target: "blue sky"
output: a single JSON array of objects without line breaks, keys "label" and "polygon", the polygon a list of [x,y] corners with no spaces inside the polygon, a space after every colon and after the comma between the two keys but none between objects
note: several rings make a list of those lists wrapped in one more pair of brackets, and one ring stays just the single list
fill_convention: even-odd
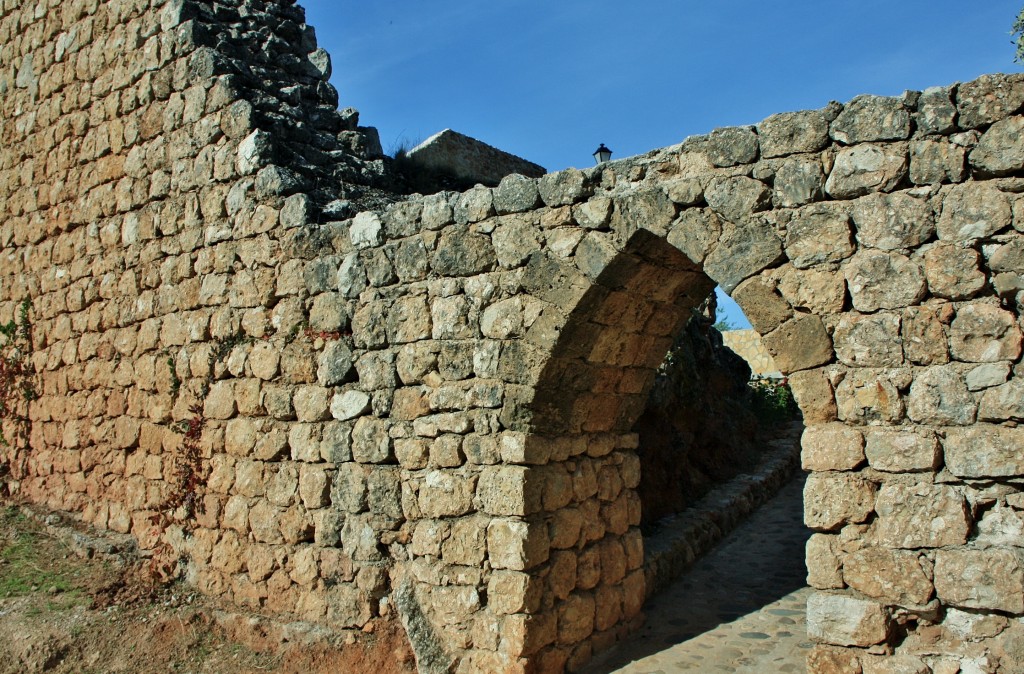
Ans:
[{"label": "blue sky", "polygon": [[300,0],[323,48],[330,52],[341,105],[358,108],[362,124],[377,127],[386,153],[405,143],[414,144],[448,127],[555,170],[593,165],[592,152],[602,142],[619,158],[670,145],[721,126],[752,124],[774,113],[820,107],[832,100],[845,101],[860,93],[888,95],[966,80],[991,72],[1019,72],[1009,30],[1024,0],[717,0],[637,0],[632,3],[597,0],[491,0],[391,0],[385,3],[345,0]]}]

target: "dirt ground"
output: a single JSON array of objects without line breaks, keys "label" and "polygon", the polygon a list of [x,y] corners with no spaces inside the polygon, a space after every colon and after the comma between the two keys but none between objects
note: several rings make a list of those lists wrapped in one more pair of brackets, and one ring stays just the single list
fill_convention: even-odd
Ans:
[{"label": "dirt ground", "polygon": [[119,543],[56,515],[0,503],[0,674],[51,672],[55,674],[175,673],[190,674],[236,674],[266,672],[305,674],[395,674],[415,672],[415,664],[402,627],[394,622],[378,622],[363,632],[334,633],[309,625],[279,623],[260,616],[244,614],[195,593],[181,583],[158,586],[148,580],[146,560],[137,558],[127,541]]}]

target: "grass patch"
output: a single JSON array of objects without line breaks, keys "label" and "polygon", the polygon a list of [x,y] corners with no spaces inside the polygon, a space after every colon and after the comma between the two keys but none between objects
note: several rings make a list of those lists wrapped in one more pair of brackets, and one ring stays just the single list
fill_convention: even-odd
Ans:
[{"label": "grass patch", "polygon": [[62,610],[84,601],[84,597],[63,559],[47,552],[52,552],[52,546],[40,545],[40,538],[48,536],[39,525],[29,519],[15,507],[7,507],[2,510],[3,527],[10,532],[6,540],[0,541],[0,597],[12,597],[23,596],[36,592],[47,592],[54,595],[54,599],[46,605],[53,610]]}]

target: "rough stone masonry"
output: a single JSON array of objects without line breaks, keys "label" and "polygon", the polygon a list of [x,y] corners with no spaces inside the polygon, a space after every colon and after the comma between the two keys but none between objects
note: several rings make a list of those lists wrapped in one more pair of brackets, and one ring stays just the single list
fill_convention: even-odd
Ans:
[{"label": "rough stone masonry", "polygon": [[717,282],[738,301],[794,388],[804,415],[805,521],[815,532],[807,551],[812,672],[1012,672],[1024,669],[1024,378],[1021,361],[1024,256],[1024,76],[996,76],[892,98],[870,96],[711,133],[634,159],[531,178],[512,175],[494,187],[404,199],[389,193],[376,135],[349,109],[338,111],[328,61],[298,7],[285,0],[0,0],[0,323],[15,322],[3,353],[32,363],[30,378],[0,383],[28,393],[4,416],[3,485],[16,497],[79,514],[95,526],[134,534],[143,547],[187,558],[187,577],[198,589],[259,610],[343,628],[396,614],[403,620],[423,672],[553,672],[576,669],[637,625],[645,585],[634,422],[673,334]]}]

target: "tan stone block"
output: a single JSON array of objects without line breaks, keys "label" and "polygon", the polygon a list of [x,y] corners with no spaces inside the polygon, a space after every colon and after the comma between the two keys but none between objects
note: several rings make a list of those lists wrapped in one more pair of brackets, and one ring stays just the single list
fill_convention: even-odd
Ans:
[{"label": "tan stone block", "polygon": [[860,466],[865,460],[863,435],[857,430],[840,423],[831,423],[818,425],[809,425],[805,428],[801,442],[802,450],[801,454],[802,468],[807,471],[852,470]]},{"label": "tan stone block", "polygon": [[488,584],[489,607],[499,614],[526,613],[532,613],[538,610],[541,602],[543,587],[543,583],[529,574],[516,571],[494,571]]},{"label": "tan stone block", "polygon": [[511,515],[526,516],[539,512],[542,508],[544,481],[540,474],[527,467],[515,466],[488,466],[483,468],[477,486],[476,500],[478,508],[487,513],[494,515]]},{"label": "tan stone block", "polygon": [[821,370],[806,370],[794,373],[788,379],[795,398],[803,415],[806,424],[828,423],[837,419],[837,408],[832,387],[828,379]]},{"label": "tan stone block", "polygon": [[492,567],[498,569],[527,570],[547,560],[549,553],[549,543],[546,532],[542,526],[512,519],[494,519],[487,528],[488,556]]},{"label": "tan stone block", "polygon": [[937,551],[935,561],[935,586],[938,597],[944,604],[963,608],[990,611],[1002,611],[1014,614],[1024,613],[1024,553],[1019,549],[1007,549],[993,548],[985,550],[947,549]]},{"label": "tan stone block", "polygon": [[955,488],[944,485],[934,485],[923,482],[915,484],[884,484],[879,492],[875,506],[878,516],[870,535],[881,545],[893,548],[919,548],[964,545],[971,530],[971,519],[965,499]]},{"label": "tan stone block", "polygon": [[804,490],[804,522],[810,528],[821,531],[833,530],[846,523],[857,523],[866,521],[874,510],[876,485],[857,475],[840,473],[836,474],[831,473],[819,474],[809,475]]},{"label": "tan stone block", "polygon": [[807,541],[805,552],[805,561],[808,572],[807,581],[810,586],[819,589],[843,589],[845,585],[842,574],[842,565],[838,555],[838,537],[822,534],[813,534]]},{"label": "tan stone block", "polygon": [[211,419],[226,420],[234,416],[236,412],[233,380],[215,382],[211,387],[204,402],[204,418]]},{"label": "tan stone block", "polygon": [[875,547],[868,547],[845,556],[843,560],[843,578],[849,586],[865,595],[882,600],[887,603],[905,606],[924,605],[929,601],[933,592],[932,583],[916,552],[898,551]]},{"label": "tan stone block", "polygon": [[594,596],[589,593],[574,593],[558,605],[558,644],[578,644],[592,634],[594,630],[595,614],[596,609]]},{"label": "tan stone block", "polygon": [[807,603],[807,632],[809,637],[817,642],[845,646],[856,646],[865,647],[880,643],[887,639],[889,632],[889,615],[885,608],[878,603],[848,596],[816,592],[809,597]]},{"label": "tan stone block", "polygon": [[304,464],[300,466],[299,487],[299,492],[302,502],[307,509],[313,509],[323,507],[330,504],[329,492],[330,493],[328,476],[326,470],[318,467]]}]

